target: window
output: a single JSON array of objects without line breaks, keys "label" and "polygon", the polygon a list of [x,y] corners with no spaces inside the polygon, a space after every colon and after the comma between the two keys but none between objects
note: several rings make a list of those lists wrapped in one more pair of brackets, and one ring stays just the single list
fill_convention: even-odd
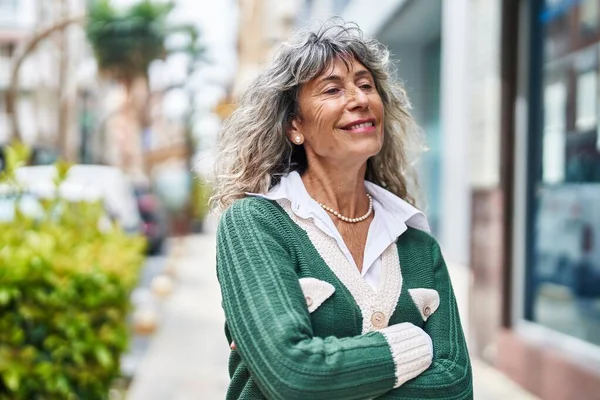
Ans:
[{"label": "window", "polygon": [[0,11],[2,11],[2,13],[7,12],[15,11],[17,7],[17,4],[18,0],[0,0]]},{"label": "window", "polygon": [[537,12],[533,13],[535,27],[531,47],[531,72],[530,145],[528,157],[529,179],[529,221],[524,315],[526,319],[557,331],[600,346],[600,128],[599,120],[600,102],[600,0],[537,0]]}]

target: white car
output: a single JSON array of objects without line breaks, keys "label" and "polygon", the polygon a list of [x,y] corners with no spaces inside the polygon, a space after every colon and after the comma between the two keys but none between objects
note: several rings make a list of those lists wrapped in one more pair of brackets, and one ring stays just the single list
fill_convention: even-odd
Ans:
[{"label": "white car", "polygon": [[[58,189],[60,196],[72,201],[103,199],[105,206],[111,217],[116,220],[125,231],[132,233],[141,233],[141,219],[135,198],[133,186],[124,173],[116,167],[96,165],[73,165],[69,170],[66,179]],[[54,182],[57,174],[56,167],[51,166],[31,166],[16,169],[16,178],[18,183],[23,186],[25,190],[40,197],[54,197],[56,189]]]},{"label": "white car", "polygon": [[16,210],[18,210],[25,215],[34,218],[42,217],[44,210],[38,198],[29,193],[22,193],[18,195],[9,189],[11,188],[1,184],[0,189],[0,222],[10,222],[14,220]]}]

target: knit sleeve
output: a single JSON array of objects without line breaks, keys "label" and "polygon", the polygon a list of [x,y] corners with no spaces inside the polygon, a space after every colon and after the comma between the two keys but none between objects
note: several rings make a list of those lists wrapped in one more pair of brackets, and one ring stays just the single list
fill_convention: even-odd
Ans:
[{"label": "knit sleeve", "polygon": [[464,400],[473,398],[472,373],[468,351],[459,316],[458,309],[447,268],[437,242],[433,241],[432,249],[434,270],[434,285],[440,296],[440,304],[437,310],[428,319],[424,327],[425,332],[429,334],[432,340],[434,352],[432,364],[428,369],[414,379],[378,398],[385,399],[431,399]]},{"label": "knit sleeve", "polygon": [[[325,338],[314,337],[306,304],[294,267],[294,257],[291,251],[290,235],[286,235],[280,212],[276,205],[263,199],[244,199],[233,204],[221,217],[217,237],[217,272],[221,288],[226,319],[232,337],[242,360],[266,397],[276,399],[330,399],[334,398],[357,399],[372,398],[388,392],[396,382],[394,357],[384,334],[377,332],[346,338],[329,337]],[[415,340],[415,347],[424,348],[422,341]],[[404,344],[408,351],[416,352],[412,345]]]}]

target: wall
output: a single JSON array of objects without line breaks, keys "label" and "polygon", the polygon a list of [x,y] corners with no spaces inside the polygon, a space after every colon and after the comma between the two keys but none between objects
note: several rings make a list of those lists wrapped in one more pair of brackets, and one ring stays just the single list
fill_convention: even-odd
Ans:
[{"label": "wall", "polygon": [[502,304],[503,274],[507,266],[505,256],[505,245],[503,241],[505,210],[504,194],[500,184],[500,78],[500,43],[501,2],[497,0],[469,0],[468,31],[477,33],[469,35],[465,43],[470,47],[467,55],[469,83],[468,92],[470,101],[468,121],[468,134],[466,139],[469,143],[468,156],[471,164],[467,173],[471,190],[471,221],[468,227],[472,233],[469,242],[473,283],[471,291],[471,349],[473,353],[489,362],[495,363],[497,354],[496,340],[502,317]]}]

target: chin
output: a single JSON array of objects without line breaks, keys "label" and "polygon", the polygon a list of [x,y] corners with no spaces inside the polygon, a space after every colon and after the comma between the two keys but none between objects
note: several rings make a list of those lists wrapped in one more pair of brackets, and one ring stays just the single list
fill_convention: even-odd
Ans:
[{"label": "chin", "polygon": [[378,154],[382,147],[383,143],[382,137],[378,136],[374,136],[370,138],[364,138],[361,143],[357,143],[356,151],[362,153],[367,156],[370,157],[374,155]]},{"label": "chin", "polygon": [[352,149],[351,154],[348,154],[347,159],[361,159],[365,161],[372,157],[377,155],[380,151],[382,147],[382,143],[378,141],[374,141],[368,145],[363,144],[362,146]]}]

